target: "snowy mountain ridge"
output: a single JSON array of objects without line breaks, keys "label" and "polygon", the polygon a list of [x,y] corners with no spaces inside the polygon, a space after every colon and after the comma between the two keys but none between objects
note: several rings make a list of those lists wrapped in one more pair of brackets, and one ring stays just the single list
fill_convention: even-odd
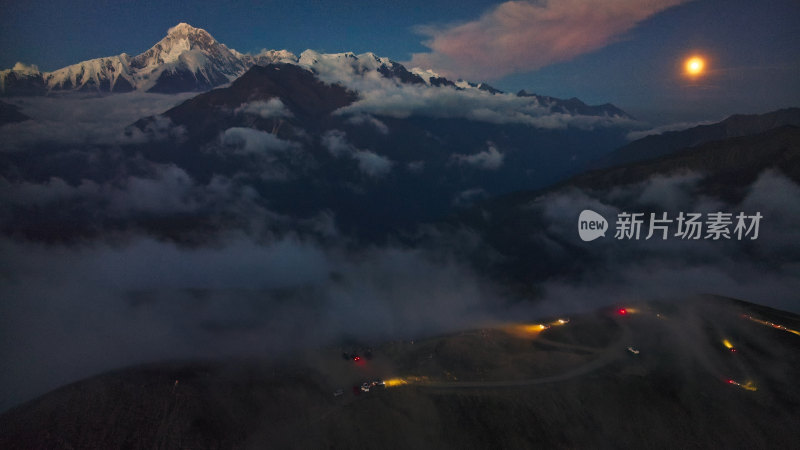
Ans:
[{"label": "snowy mountain ridge", "polygon": [[297,62],[297,56],[285,50],[266,50],[254,55],[241,53],[229,48],[212,37],[208,32],[185,23],[181,23],[169,29],[167,35],[147,51],[132,57],[124,53],[119,55],[88,60],[50,72],[40,72],[36,67],[17,63],[12,69],[0,71],[0,93],[7,95],[20,95],[41,94],[56,91],[109,92],[127,92],[135,90],[169,93],[192,91],[203,91],[232,81],[254,65],[262,65],[274,62]]},{"label": "snowy mountain ridge", "polygon": [[330,83],[346,83],[354,78],[374,77],[394,79],[398,83],[437,86],[447,85],[459,89],[484,88],[472,83],[461,82],[457,85],[433,72],[417,69],[407,70],[403,65],[369,52],[358,55],[351,52],[325,54],[310,50],[304,51],[299,58],[287,50],[264,50],[256,54],[241,53],[219,42],[205,30],[181,23],[169,29],[165,37],[145,52],[135,56],[127,54],[91,59],[50,72],[40,72],[37,67],[18,63],[12,69],[0,71],[0,93],[7,96],[41,94],[62,91],[103,92],[127,92],[135,90],[150,92],[173,93],[191,91],[203,91],[231,82],[253,66],[280,62],[296,64],[310,70]]}]

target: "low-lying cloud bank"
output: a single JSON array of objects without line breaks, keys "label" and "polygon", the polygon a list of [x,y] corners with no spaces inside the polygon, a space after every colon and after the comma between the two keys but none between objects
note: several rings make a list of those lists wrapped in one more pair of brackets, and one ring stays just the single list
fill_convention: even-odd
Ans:
[{"label": "low-lying cloud bank", "polygon": [[[350,53],[332,54],[322,54],[308,49],[300,57],[299,64],[313,71],[322,80],[328,83],[339,83],[359,94],[359,99],[352,104],[337,110],[336,114],[352,117],[356,121],[364,121],[363,116],[382,116],[402,119],[414,116],[436,118],[457,118],[496,124],[520,124],[545,129],[564,129],[570,127],[585,129],[608,126],[631,126],[635,121],[621,117],[576,115],[553,111],[534,97],[522,97],[507,93],[493,93],[473,87],[461,88],[450,86],[430,86],[426,84],[408,84],[386,77],[376,69],[382,64],[394,64],[389,60],[370,53],[355,55]],[[373,123],[376,127],[381,128],[380,124]]]},{"label": "low-lying cloud bank", "polygon": [[602,116],[575,115],[553,111],[547,106],[539,103],[532,97],[521,97],[511,94],[493,94],[476,89],[463,91],[450,87],[433,88],[417,85],[396,85],[384,79],[379,81],[377,86],[362,85],[360,100],[337,111],[338,114],[351,115],[366,114],[404,119],[413,116],[418,116],[443,119],[454,118],[497,124],[521,124],[543,129],[565,129],[569,127],[584,129],[612,126],[632,126],[635,122],[627,118]]},{"label": "low-lying cloud bank", "polygon": [[191,248],[139,236],[118,245],[93,243],[76,246],[52,246],[1,240],[3,299],[0,310],[3,333],[0,355],[5,363],[0,371],[0,410],[69,381],[121,366],[158,360],[241,356],[273,358],[307,346],[338,345],[345,336],[368,343],[396,337],[411,337],[469,326],[487,320],[496,300],[488,288],[466,265],[424,251],[397,247],[373,248],[354,253],[291,236],[269,242],[257,241],[242,235],[233,235],[211,246]]},{"label": "low-lying cloud bank", "polygon": [[136,129],[134,134],[126,133],[126,127],[142,118],[160,114],[174,106],[196,95],[196,93],[188,93],[168,95],[134,92],[102,96],[86,94],[68,94],[52,97],[27,97],[13,98],[5,101],[18,106],[32,120],[0,126],[0,152],[15,151],[42,144],[69,145],[103,145],[143,143],[153,139],[163,139],[177,136],[182,132],[173,128],[166,118],[158,118],[159,122],[150,125],[151,129],[143,133]]},{"label": "low-lying cloud bank", "polygon": [[[799,186],[778,172],[763,173],[737,205],[727,205],[713,198],[693,195],[703,176],[691,173],[655,177],[640,184],[597,192],[570,189],[553,192],[520,207],[518,215],[532,214],[542,219],[529,228],[502,231],[523,251],[523,262],[536,261],[558,274],[541,279],[531,270],[527,282],[539,292],[537,303],[521,302],[503,285],[476,270],[462,254],[483,244],[488,236],[465,230],[437,234],[436,244],[364,246],[337,235],[335,217],[324,214],[305,224],[296,219],[287,233],[264,234],[264,227],[220,226],[215,239],[189,245],[157,239],[140,231],[129,231],[124,239],[95,238],[70,245],[55,245],[4,238],[0,242],[0,326],[1,330],[0,410],[69,381],[122,366],[158,360],[241,356],[274,357],[305,347],[336,345],[346,338],[370,342],[448,332],[506,318],[539,317],[544,314],[568,314],[614,303],[659,298],[672,301],[703,292],[726,295],[795,311],[800,278]],[[624,209],[670,212],[757,211],[764,216],[758,240],[750,241],[613,240],[613,231],[604,239],[588,243],[578,242],[576,216],[586,207],[611,219]],[[218,180],[219,204],[196,194],[198,185],[177,168],[166,166],[153,181],[132,179],[115,194],[95,185],[70,187],[51,180],[48,193],[35,191],[42,186],[16,187],[16,200],[58,202],[59,195],[112,196],[117,209],[131,215],[198,208],[234,208],[255,222],[279,220],[262,207],[244,201],[249,196],[230,181]],[[507,255],[496,254],[483,262],[502,262]],[[466,201],[482,192],[463,192]]]}]

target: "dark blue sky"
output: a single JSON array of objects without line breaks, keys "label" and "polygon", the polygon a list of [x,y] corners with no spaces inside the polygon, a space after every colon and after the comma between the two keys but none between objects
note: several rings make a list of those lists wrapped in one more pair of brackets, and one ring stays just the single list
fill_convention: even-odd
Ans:
[{"label": "dark blue sky", "polygon": [[[562,97],[578,97],[592,103],[612,102],[651,122],[710,120],[739,112],[760,112],[800,104],[800,3],[796,0],[696,0],[658,12],[612,39],[607,45],[534,70],[526,70],[489,81],[495,86],[512,92],[521,89]],[[164,36],[168,28],[183,21],[205,29],[228,46],[247,53],[265,48],[286,48],[298,54],[307,48],[328,52],[352,51],[357,53],[369,51],[401,61],[409,60],[412,54],[429,51],[421,42],[429,38],[416,32],[419,25],[432,25],[436,29],[447,29],[447,25],[477,20],[501,2],[473,0],[427,0],[354,2],[311,0],[268,2],[243,1],[223,2],[216,1],[164,2],[145,0],[136,2],[76,1],[67,5],[56,1],[13,2],[3,1],[0,22],[0,67],[9,68],[17,61],[36,64],[43,70],[51,70],[82,60],[126,52],[132,55],[144,51]],[[709,57],[709,75],[693,83],[680,75],[680,61],[694,51]]]}]

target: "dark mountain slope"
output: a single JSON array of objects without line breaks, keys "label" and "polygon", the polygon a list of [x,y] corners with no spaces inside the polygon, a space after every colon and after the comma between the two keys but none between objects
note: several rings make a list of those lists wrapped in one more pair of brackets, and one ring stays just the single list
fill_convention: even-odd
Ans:
[{"label": "dark mountain slope", "polygon": [[630,143],[591,164],[592,168],[626,164],[632,162],[660,157],[682,149],[696,146],[708,142],[729,138],[757,134],[786,125],[800,126],[800,108],[790,108],[759,115],[733,115],[721,122],[713,124],[697,126],[686,130],[666,132],[662,134],[648,136]]},{"label": "dark mountain slope", "polygon": [[800,126],[783,126],[757,135],[713,141],[658,158],[605,169],[592,170],[566,180],[544,190],[519,192],[488,201],[485,205],[524,202],[546,193],[572,187],[583,189],[602,190],[639,183],[654,176],[690,171],[695,171],[707,176],[705,193],[735,198],[766,169],[775,169],[800,183]]},{"label": "dark mountain slope", "polygon": [[357,95],[340,86],[323,83],[310,71],[293,64],[272,64],[265,66],[254,66],[227,88],[218,89],[199,95],[163,113],[175,123],[186,127],[193,140],[209,139],[225,127],[226,118],[231,116],[231,112],[243,104],[256,101],[264,101],[274,98],[280,99],[288,108],[294,117],[287,120],[301,124],[305,127],[310,127],[335,110],[356,101]]},{"label": "dark mountain slope", "polygon": [[[790,448],[800,437],[794,423],[800,399],[796,378],[800,369],[797,336],[757,324],[742,315],[797,328],[800,321],[792,314],[725,299],[710,299],[666,304],[638,304],[638,314],[620,318],[607,309],[574,317],[567,325],[546,330],[537,337],[521,337],[494,327],[413,341],[395,341],[375,348],[374,359],[360,366],[342,360],[334,349],[319,353],[311,363],[271,364],[248,362],[161,364],[115,371],[69,385],[0,414],[0,445],[6,449],[115,448],[495,448],[659,448],[665,445],[686,448]],[[375,378],[407,377],[408,384],[365,392],[350,387]],[[722,346],[720,336],[734,336],[739,351],[735,355]],[[625,350],[627,345],[635,345],[640,355]],[[729,381],[751,385],[755,390],[745,389]],[[344,388],[341,397],[332,395],[337,388]]]}]

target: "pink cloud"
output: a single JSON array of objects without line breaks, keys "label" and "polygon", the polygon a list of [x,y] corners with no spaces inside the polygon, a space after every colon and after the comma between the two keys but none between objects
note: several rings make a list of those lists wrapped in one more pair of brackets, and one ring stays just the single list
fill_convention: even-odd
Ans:
[{"label": "pink cloud", "polygon": [[413,54],[410,66],[433,70],[450,77],[460,77],[476,80],[496,79],[512,73],[532,71],[548,65],[572,59],[576,56],[596,50],[620,39],[621,35],[652,15],[689,0],[544,0],[540,2],[528,1],[508,1],[493,8],[474,21],[442,28],[422,27],[419,31],[432,39],[424,43],[432,52]]}]

